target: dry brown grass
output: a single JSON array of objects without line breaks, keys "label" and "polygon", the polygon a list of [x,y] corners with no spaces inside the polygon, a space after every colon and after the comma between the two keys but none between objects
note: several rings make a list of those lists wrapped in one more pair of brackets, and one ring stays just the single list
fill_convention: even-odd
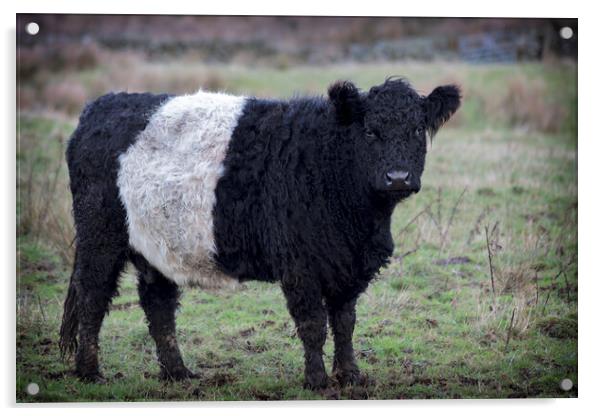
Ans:
[{"label": "dry brown grass", "polygon": [[[87,102],[110,91],[149,92],[166,92],[174,94],[182,94],[195,92],[200,88],[213,91],[224,90],[226,83],[222,76],[214,69],[201,65],[197,62],[184,60],[176,63],[152,62],[135,53],[109,53],[96,47],[90,50],[100,52],[75,52],[55,55],[48,53],[38,52],[38,47],[21,54],[19,72],[21,76],[18,86],[19,102],[19,109],[25,111],[33,110],[38,112],[49,111],[60,112],[72,118],[76,117]],[[51,55],[51,64],[46,64],[47,55]],[[98,58],[92,58],[95,53],[102,57],[102,61]]]},{"label": "dry brown grass", "polygon": [[96,81],[104,84],[102,90],[94,91],[99,95],[108,90],[117,89],[129,91],[143,91],[166,92],[174,94],[184,94],[194,92],[201,88],[213,91],[218,91],[225,88],[225,82],[216,71],[206,67],[201,67],[184,63],[175,64],[157,63],[140,64],[135,71],[125,71],[119,66],[111,65],[104,76]]},{"label": "dry brown grass", "polygon": [[93,42],[86,42],[82,43],[70,43],[67,45],[57,45],[53,47],[43,44],[37,45],[33,47],[23,47],[18,49],[18,77],[21,82],[26,82],[33,79],[41,70],[45,70],[53,72],[74,71],[78,71],[90,69],[97,67],[107,56],[107,52]]},{"label": "dry brown grass", "polygon": [[68,114],[76,114],[81,111],[83,107],[88,100],[88,92],[84,86],[78,83],[74,83],[65,79],[48,83],[42,90],[39,97],[43,100],[46,108],[52,111],[56,111]]},{"label": "dry brown grass", "polygon": [[537,130],[545,132],[558,132],[563,126],[567,116],[567,110],[566,103],[559,103],[550,99],[550,94],[545,83],[541,80],[530,80],[522,76],[516,76],[508,81],[506,92],[503,96],[498,110],[504,117],[509,124],[515,126],[525,126]]},{"label": "dry brown grass", "polygon": [[22,156],[18,162],[18,179],[17,194],[19,210],[17,229],[17,235],[27,235],[36,240],[48,245],[66,261],[70,263],[73,255],[73,249],[72,245],[74,234],[71,212],[71,197],[68,191],[68,180],[64,158],[64,150],[66,138],[64,127],[55,124],[45,135],[44,142],[40,143],[39,138],[31,136],[27,133],[22,133],[19,142],[19,152]]},{"label": "dry brown grass", "polygon": [[[294,92],[305,83],[309,93],[324,93],[326,84],[348,72],[346,65],[352,72],[356,63],[341,64],[332,78],[318,82],[325,74],[332,72],[333,68],[325,68],[324,73],[310,80],[299,78],[300,65],[293,65],[286,55],[277,55],[267,58],[242,57],[238,64],[211,66],[196,53],[189,52],[170,59],[153,56],[142,51],[124,50],[117,51],[105,49],[93,43],[20,48],[18,64],[20,109],[53,109],[74,117],[85,102],[109,91],[190,93],[202,88],[213,91],[224,90],[270,95],[284,87]],[[415,62],[404,62],[400,65],[385,63],[377,65],[379,79],[396,74],[408,76],[421,93],[426,94],[436,85],[445,84],[461,85],[465,102],[462,108],[450,121],[448,127],[464,127],[480,123],[498,123],[505,126],[525,128],[545,132],[559,132],[566,128],[568,121],[574,118],[573,104],[569,95],[559,92],[572,90],[556,83],[562,79],[537,77],[527,71],[502,71],[501,75],[483,77],[486,71],[470,70],[457,64],[443,63],[426,67]],[[255,73],[253,83],[248,85],[244,78],[265,68],[264,80]],[[285,74],[292,84],[286,87],[282,79],[271,81],[274,75],[280,79]]]}]

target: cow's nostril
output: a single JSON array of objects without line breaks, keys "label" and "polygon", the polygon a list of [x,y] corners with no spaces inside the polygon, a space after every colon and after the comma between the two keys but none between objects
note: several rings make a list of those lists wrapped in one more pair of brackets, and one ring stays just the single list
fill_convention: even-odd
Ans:
[{"label": "cow's nostril", "polygon": [[398,170],[394,170],[386,173],[385,176],[385,181],[387,189],[394,190],[400,190],[407,189],[411,184],[411,176],[408,171]]},{"label": "cow's nostril", "polygon": [[388,181],[393,182],[400,181],[404,181],[409,177],[409,173],[410,172],[398,170],[400,171],[391,171],[386,173],[386,177]]}]

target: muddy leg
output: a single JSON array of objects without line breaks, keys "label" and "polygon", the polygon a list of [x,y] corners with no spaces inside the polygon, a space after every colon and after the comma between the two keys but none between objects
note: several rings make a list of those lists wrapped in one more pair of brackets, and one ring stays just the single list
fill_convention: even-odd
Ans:
[{"label": "muddy leg", "polygon": [[102,250],[79,246],[78,251],[77,262],[75,266],[74,276],[77,295],[78,333],[78,346],[75,359],[76,363],[76,373],[82,380],[94,382],[105,382],[100,370],[98,358],[99,346],[99,334],[103,320],[108,311],[111,300],[116,295],[118,278],[126,262],[124,253],[106,248]]},{"label": "muddy leg", "polygon": [[178,301],[180,293],[177,285],[152,268],[149,267],[139,273],[138,291],[141,305],[146,315],[150,333],[156,344],[157,354],[161,369],[160,378],[171,380],[180,380],[195,377],[195,374],[188,370],[184,365],[176,338],[176,324],[175,313],[178,306]]},{"label": "muddy leg", "polygon": [[326,388],[328,380],[323,361],[323,346],[325,342],[327,333],[327,314],[322,302],[322,298],[319,288],[298,284],[300,285],[283,285],[283,291],[287,300],[287,304],[289,311],[295,322],[298,334],[303,343],[305,352],[305,382],[304,387],[312,389]]},{"label": "muddy leg", "polygon": [[352,341],[356,317],[355,309],[356,303],[356,299],[340,305],[334,304],[329,304],[328,309],[330,325],[333,333],[335,348],[333,364],[333,374],[339,381],[340,385],[355,384],[359,381],[360,374],[355,359]]}]

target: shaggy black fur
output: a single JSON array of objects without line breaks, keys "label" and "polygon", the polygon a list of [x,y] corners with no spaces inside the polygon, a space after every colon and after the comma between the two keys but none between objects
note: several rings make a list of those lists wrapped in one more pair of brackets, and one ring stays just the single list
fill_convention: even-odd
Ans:
[{"label": "shaggy black fur", "polygon": [[[390,79],[382,85],[362,94],[351,82],[337,83],[329,89],[329,99],[299,99],[288,101],[249,100],[232,138],[225,162],[226,172],[219,182],[216,191],[217,201],[214,211],[214,222],[218,264],[224,272],[239,278],[281,282],[288,306],[305,346],[306,384],[311,387],[323,387],[327,381],[322,358],[322,347],[326,338],[326,322],[329,315],[335,338],[335,372],[343,382],[355,382],[358,375],[351,342],[355,318],[355,302],[381,267],[385,266],[393,251],[393,242],[390,232],[390,218],[396,203],[419,189],[426,155],[426,131],[434,134],[459,106],[459,91],[452,86],[438,88],[427,98],[418,95],[404,80]],[[387,191],[384,179],[387,172],[394,169],[409,171],[413,185],[410,191]]]},{"label": "shaggy black fur", "polygon": [[[311,388],[324,387],[328,381],[322,355],[329,320],[335,341],[334,373],[342,384],[358,382],[359,374],[352,347],[356,300],[393,253],[393,242],[390,231],[391,215],[396,204],[419,190],[425,160],[427,131],[432,136],[460,105],[460,91],[454,86],[439,87],[426,97],[418,95],[404,80],[392,79],[363,93],[350,82],[338,82],[328,90],[328,98],[300,98],[287,101],[248,99],[232,137],[224,163],[226,172],[218,182],[214,212],[215,263],[222,271],[241,280],[255,279],[280,283],[305,350],[305,385]],[[99,326],[117,287],[117,279],[128,259],[140,270],[139,293],[157,349],[163,377],[175,379],[194,376],[184,367],[176,341],[174,313],[178,303],[178,288],[149,264],[148,260],[129,248],[124,209],[119,199],[116,181],[119,155],[124,152],[147,123],[148,117],[168,96],[116,94],[100,98],[85,110],[67,151],[77,235],[76,259],[61,331],[61,349],[68,350],[76,345],[74,328],[78,328],[77,371],[83,379],[101,380],[97,359]],[[385,175],[394,169],[409,172],[407,190],[388,190]]]},{"label": "shaggy black fur", "polygon": [[77,349],[76,358],[76,371],[83,380],[103,381],[98,365],[98,336],[104,315],[108,312],[110,301],[116,294],[118,278],[130,255],[125,211],[120,201],[117,185],[118,157],[132,145],[139,132],[143,130],[153,112],[169,96],[161,95],[120,93],[106,95],[97,99],[85,108],[80,118],[78,127],[71,137],[66,154],[69,170],[71,191],[73,196],[73,212],[76,231],[76,250],[74,267],[66,300],[61,332],[60,346],[63,354]]}]

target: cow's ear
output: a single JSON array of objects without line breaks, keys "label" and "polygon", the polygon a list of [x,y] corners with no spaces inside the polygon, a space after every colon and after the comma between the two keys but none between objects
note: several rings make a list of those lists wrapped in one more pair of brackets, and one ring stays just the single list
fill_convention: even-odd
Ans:
[{"label": "cow's ear", "polygon": [[338,81],[329,87],[328,92],[329,98],[335,109],[336,113],[337,121],[343,125],[347,125],[351,124],[355,121],[359,121],[363,118],[364,112],[364,104],[360,93],[356,86],[351,81]]},{"label": "cow's ear", "polygon": [[435,88],[425,99],[426,117],[426,123],[430,136],[433,137],[438,130],[457,110],[460,106],[461,100],[461,93],[459,87],[454,85],[446,85]]}]

